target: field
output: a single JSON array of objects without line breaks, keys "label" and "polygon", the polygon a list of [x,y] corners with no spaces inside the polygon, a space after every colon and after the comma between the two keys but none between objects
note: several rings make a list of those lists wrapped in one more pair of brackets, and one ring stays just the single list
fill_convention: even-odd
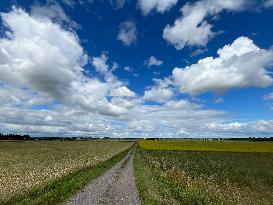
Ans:
[{"label": "field", "polygon": [[83,186],[86,180],[92,178],[90,172],[86,179],[86,173],[103,161],[108,160],[108,164],[102,164],[98,173],[103,171],[111,165],[119,160],[123,157],[123,155],[116,159],[113,156],[126,150],[132,146],[133,142],[101,141],[4,141],[0,142],[0,204],[12,198],[16,201],[17,196],[23,196],[28,191],[36,190],[36,192],[32,192],[33,195],[40,191],[42,186],[51,186],[52,182],[56,187],[56,180],[62,180],[64,186],[67,181],[66,177],[69,173],[71,178],[81,175],[83,182],[79,186]]},{"label": "field", "polygon": [[135,171],[138,190],[144,204],[184,204],[188,205],[197,204],[221,204],[234,205],[238,204],[265,205],[273,204],[273,143],[267,142],[252,142],[230,141],[210,142],[212,141],[148,141],[140,141],[135,160]]},{"label": "field", "polygon": [[139,143],[139,147],[142,149],[158,150],[181,151],[216,151],[239,152],[255,152],[259,153],[264,152],[269,153],[273,153],[273,143],[271,142],[261,142],[239,141],[214,141],[192,140],[163,140],[165,141],[157,140],[141,140]]}]

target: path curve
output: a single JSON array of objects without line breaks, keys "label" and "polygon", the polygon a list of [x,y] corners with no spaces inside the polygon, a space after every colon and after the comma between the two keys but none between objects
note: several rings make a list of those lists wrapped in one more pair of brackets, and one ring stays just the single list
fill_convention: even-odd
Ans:
[{"label": "path curve", "polygon": [[92,181],[81,191],[68,201],[65,205],[107,205],[111,204],[116,205],[139,205],[140,202],[135,182],[134,173],[133,161],[135,149],[134,146],[129,152],[124,159],[123,159],[109,170],[99,177]]}]

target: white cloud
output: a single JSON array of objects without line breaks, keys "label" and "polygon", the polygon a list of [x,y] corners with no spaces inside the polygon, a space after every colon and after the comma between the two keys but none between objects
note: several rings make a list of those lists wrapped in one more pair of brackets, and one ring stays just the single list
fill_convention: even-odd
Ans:
[{"label": "white cloud", "polygon": [[200,126],[210,123],[215,123],[224,117],[225,113],[221,111],[209,110],[202,110],[200,105],[193,104],[186,100],[174,100],[166,102],[160,105],[139,105],[132,108],[128,114],[128,129],[140,134],[144,137],[147,136],[151,137],[155,136],[162,137],[177,137],[176,133],[182,128],[188,131],[193,136],[202,134],[205,130]]},{"label": "white cloud", "polygon": [[195,57],[204,53],[209,50],[207,49],[199,49],[201,48],[198,49],[191,53],[191,57]]},{"label": "white cloud", "polygon": [[[86,8],[95,1],[93,0],[62,0],[63,3],[73,9],[74,9],[76,5],[80,5],[85,7]],[[50,0],[51,2],[53,1],[51,0]]]},{"label": "white cloud", "polygon": [[125,66],[127,67],[124,67],[124,70],[128,72],[133,72],[133,68],[129,66]]},{"label": "white cloud", "polygon": [[161,102],[166,102],[170,100],[174,95],[174,92],[172,88],[170,88],[171,83],[170,79],[166,78],[164,80],[154,79],[156,85],[151,88],[152,89],[146,90],[145,90],[144,94],[143,99],[147,101]]},{"label": "white cloud", "polygon": [[133,91],[129,90],[126,86],[122,86],[120,87],[115,89],[111,92],[111,96],[120,97],[134,97],[136,95]]},{"label": "white cloud", "polygon": [[105,74],[109,72],[109,65],[108,67],[107,62],[108,58],[105,53],[102,53],[100,57],[93,57],[92,63],[95,68],[97,72],[104,74]]},{"label": "white cloud", "polygon": [[[80,5],[86,7],[90,6],[93,2],[94,4],[94,0],[62,0],[63,3],[73,9],[74,9],[76,5]],[[117,10],[122,8],[126,5],[125,4],[129,2],[131,0],[109,0],[107,1],[111,4],[112,8]],[[99,2],[103,3],[104,1],[102,0]]]},{"label": "white cloud", "polygon": [[[28,14],[21,9],[12,8],[14,9],[8,13],[2,13],[1,16],[5,26],[9,29],[5,37],[0,39],[0,81],[14,86],[25,87],[35,92],[50,96],[50,98],[59,100],[64,103],[79,106],[87,111],[104,115],[118,115],[126,113],[126,108],[115,106],[107,99],[107,95],[115,88],[123,84],[114,78],[111,72],[106,69],[104,64],[97,63],[99,71],[104,74],[107,82],[103,82],[95,78],[88,78],[82,74],[84,64],[86,65],[88,56],[84,52],[75,33],[64,29],[59,25],[46,18],[41,19]],[[102,61],[107,59],[102,54]]]},{"label": "white cloud", "polygon": [[268,94],[263,97],[265,101],[266,100],[273,100],[273,93],[270,93]]},{"label": "white cloud", "polygon": [[115,83],[120,84],[117,79],[112,73],[112,70],[114,69],[110,69],[108,63],[107,65],[108,57],[106,53],[102,53],[101,56],[97,57],[93,57],[91,62],[97,72],[101,74],[105,78],[106,82],[111,83]]},{"label": "white cloud", "polygon": [[215,36],[215,34],[212,30],[213,25],[210,24],[206,19],[210,17],[214,16],[224,10],[229,11],[237,11],[243,9],[245,4],[246,0],[204,0],[194,3],[190,4],[188,3],[181,8],[182,13],[181,17],[177,18],[173,25],[167,25],[163,32],[163,38],[173,45],[179,50],[184,48],[186,46],[205,46],[209,40]]},{"label": "white cloud", "polygon": [[265,0],[264,3],[264,5],[266,8],[273,7],[273,0]]},{"label": "white cloud", "polygon": [[153,56],[152,55],[149,59],[145,60],[144,64],[148,67],[155,66],[159,66],[163,64],[163,61],[160,60]]},{"label": "white cloud", "polygon": [[62,0],[62,2],[72,8],[74,8],[76,4],[76,1],[74,0]]},{"label": "white cloud", "polygon": [[50,104],[53,102],[53,99],[49,96],[48,95],[35,92],[29,89],[17,87],[15,86],[4,84],[0,84],[0,106],[9,106],[7,105],[14,106],[18,106],[22,107],[35,106]]},{"label": "white cloud", "polygon": [[141,10],[143,15],[147,15],[154,10],[155,10],[160,13],[165,13],[163,12],[167,11],[175,5],[176,5],[177,1],[178,0],[138,0],[138,5]]},{"label": "white cloud", "polygon": [[112,72],[119,68],[119,64],[117,62],[113,62],[112,65],[110,72],[111,71]]},{"label": "white cloud", "polygon": [[41,18],[46,19],[48,18],[59,23],[60,24],[66,23],[69,26],[73,28],[80,28],[80,25],[70,19],[70,17],[66,15],[66,14],[60,5],[56,2],[46,2],[48,3],[44,5],[36,4],[33,6],[32,7],[31,11],[31,15],[35,17],[36,18]]},{"label": "white cloud", "polygon": [[121,41],[126,46],[128,46],[134,43],[136,43],[137,39],[137,31],[135,22],[131,21],[125,21],[120,24],[120,29],[118,33],[117,39]]},{"label": "white cloud", "polygon": [[[64,28],[50,17],[39,17],[33,14],[29,14],[23,10],[14,8],[9,13],[1,13],[2,21],[7,29],[5,36],[0,38],[0,132],[24,133],[36,136],[40,135],[47,136],[97,136],[126,137],[172,137],[189,136],[193,137],[200,136],[219,136],[219,133],[226,136],[234,131],[247,134],[249,127],[253,133],[269,135],[273,130],[273,123],[269,121],[259,121],[240,126],[231,125],[222,126],[225,122],[228,113],[218,110],[204,109],[202,105],[193,103],[185,99],[175,100],[176,89],[173,85],[173,78],[166,78],[162,80],[154,79],[156,85],[145,91],[144,96],[139,96],[131,90],[112,73],[116,66],[114,62],[110,60],[108,54],[104,52],[99,56],[89,58],[80,44],[79,38],[73,30]],[[240,38],[237,43],[229,45],[218,51],[219,57],[207,60],[209,68],[194,69],[190,65],[189,70],[193,69],[196,76],[202,79],[200,72],[207,77],[208,69],[221,69],[221,73],[239,74],[246,78],[253,76],[248,73],[253,73],[255,80],[251,78],[247,82],[257,83],[266,79],[267,73],[263,73],[267,60],[272,55],[270,51],[260,49],[247,38]],[[202,81],[193,86],[193,91],[202,91],[212,88]],[[100,76],[90,77],[84,75],[85,67],[89,70],[93,69]],[[184,86],[180,81],[175,81],[179,87]],[[223,82],[229,82],[232,77],[227,76],[228,80],[224,79]],[[190,71],[189,77],[196,77]],[[161,102],[154,104],[146,101]],[[197,90],[197,84],[202,87]],[[268,83],[272,83],[270,77]]]},{"label": "white cloud", "polygon": [[221,136],[225,136],[229,135],[231,137],[262,137],[269,136],[270,138],[272,131],[273,133],[273,121],[271,120],[266,121],[264,120],[256,120],[258,121],[246,122],[242,123],[237,121],[224,123],[208,123],[202,127],[205,129],[208,129],[208,132],[214,132]]},{"label": "white cloud", "polygon": [[135,77],[139,77],[140,75],[136,73],[131,74]]},{"label": "white cloud", "polygon": [[[116,105],[119,106],[124,107],[128,109],[130,109],[134,107],[138,104],[137,100],[130,98],[122,98],[117,96],[117,97],[112,98],[111,102]],[[129,93],[129,97],[133,97],[136,95],[131,95],[134,93]],[[124,94],[121,96],[124,97]]]},{"label": "white cloud", "polygon": [[209,57],[199,60],[197,64],[193,64],[184,68],[175,68],[173,71],[173,78],[176,85],[180,87],[181,92],[194,95],[206,92],[223,92],[235,88],[258,87],[265,87],[271,85],[273,81],[267,70],[267,68],[273,60],[273,51],[261,49],[254,44],[253,41],[246,37],[240,37],[234,41],[231,45],[227,45],[217,51],[218,57],[215,58]]},{"label": "white cloud", "polygon": [[171,99],[173,96],[174,95],[172,90],[168,88],[153,87],[152,89],[148,90],[145,91],[143,99],[149,101],[161,102],[165,102]]}]

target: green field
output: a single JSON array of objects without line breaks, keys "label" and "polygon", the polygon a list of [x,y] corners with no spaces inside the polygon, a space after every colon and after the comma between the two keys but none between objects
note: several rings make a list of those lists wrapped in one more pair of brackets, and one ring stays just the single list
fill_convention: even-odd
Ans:
[{"label": "green field", "polygon": [[221,204],[234,205],[238,204],[265,205],[273,204],[273,148],[272,143],[266,142],[255,142],[221,141],[214,142],[208,141],[152,141],[148,140],[139,142],[139,146],[135,160],[135,171],[139,193],[144,204]]},{"label": "green field", "polygon": [[[125,156],[124,151],[132,146],[134,142],[102,141],[0,141],[0,204],[38,204],[42,202],[45,204],[55,204],[66,199],[87,184],[90,180],[108,169]],[[119,155],[116,154],[124,152]]]}]

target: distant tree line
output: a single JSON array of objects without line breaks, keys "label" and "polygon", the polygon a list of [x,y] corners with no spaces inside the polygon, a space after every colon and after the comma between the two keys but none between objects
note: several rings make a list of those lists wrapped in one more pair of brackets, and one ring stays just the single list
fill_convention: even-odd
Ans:
[{"label": "distant tree line", "polygon": [[99,137],[30,137],[29,135],[9,134],[4,134],[0,133],[0,140],[67,140],[71,141],[82,140],[99,140],[97,139],[103,140],[101,139],[108,140],[110,139],[115,140],[136,140],[140,139],[151,140],[233,140],[252,141],[273,141],[273,137],[265,137],[263,138],[259,137],[255,137],[235,138],[117,138],[103,137],[97,138]]},{"label": "distant tree line", "polygon": [[273,141],[273,137],[265,138],[257,138],[253,137],[255,138],[248,138],[252,141]]},{"label": "distant tree line", "polygon": [[24,135],[12,134],[5,134],[7,135],[0,133],[0,140],[29,140],[32,138],[28,135]]},{"label": "distant tree line", "polygon": [[96,138],[98,137],[31,137],[28,135],[10,134],[4,134],[0,133],[0,140],[66,140],[70,141],[85,140],[89,140],[106,139],[110,139],[110,137]]}]

